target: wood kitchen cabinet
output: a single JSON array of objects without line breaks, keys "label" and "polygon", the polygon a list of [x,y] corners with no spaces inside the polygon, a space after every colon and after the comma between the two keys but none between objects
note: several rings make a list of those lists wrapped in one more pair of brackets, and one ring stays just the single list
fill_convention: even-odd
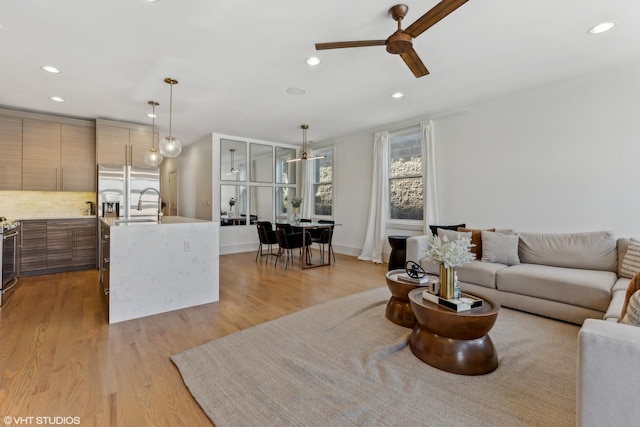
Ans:
[{"label": "wood kitchen cabinet", "polygon": [[47,220],[23,220],[21,224],[20,253],[20,275],[24,275],[45,274],[47,267]]},{"label": "wood kitchen cabinet", "polygon": [[12,190],[17,191],[22,190],[22,119],[17,117],[0,116],[0,154],[0,186],[0,190]]},{"label": "wood kitchen cabinet", "polygon": [[97,240],[96,229],[97,226],[95,217],[90,219],[53,219],[47,220],[47,270],[62,271],[92,268],[96,267]]},{"label": "wood kitchen cabinet", "polygon": [[24,276],[96,268],[96,261],[97,247],[96,218],[74,219],[22,220],[20,266],[20,275]]},{"label": "wood kitchen cabinet", "polygon": [[57,191],[96,191],[95,145],[95,127],[87,125],[79,125],[40,120],[23,119],[23,169],[22,173],[23,183],[22,190]]},{"label": "wood kitchen cabinet", "polygon": [[152,128],[149,126],[120,122],[99,119],[96,121],[97,155],[97,164],[128,165],[136,167],[148,167],[144,161],[144,156],[146,152],[152,146],[152,133],[156,139],[156,147],[157,145],[157,134],[153,134]]}]

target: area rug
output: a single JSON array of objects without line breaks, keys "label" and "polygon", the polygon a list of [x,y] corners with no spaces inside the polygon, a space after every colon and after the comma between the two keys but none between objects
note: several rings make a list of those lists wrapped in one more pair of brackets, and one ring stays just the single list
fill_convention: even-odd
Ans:
[{"label": "area rug", "polygon": [[234,426],[554,426],[575,426],[575,403],[577,326],[504,308],[490,334],[498,353],[499,365],[495,372],[480,376],[462,376],[441,371],[422,362],[413,355],[408,346],[409,329],[395,325],[385,318],[385,306],[390,294],[386,287],[352,295],[298,312],[215,340],[171,357],[192,395],[217,427]]}]

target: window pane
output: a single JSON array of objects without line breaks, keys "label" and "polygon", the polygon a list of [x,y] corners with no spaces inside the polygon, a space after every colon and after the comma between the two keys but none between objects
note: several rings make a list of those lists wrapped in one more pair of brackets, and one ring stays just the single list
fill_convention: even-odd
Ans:
[{"label": "window pane", "polygon": [[390,180],[390,215],[392,219],[423,220],[423,190],[421,177],[418,178],[403,178]]},{"label": "window pane", "polygon": [[315,204],[315,215],[325,215],[329,216],[332,215],[332,184],[314,184]]},{"label": "window pane", "polygon": [[421,136],[419,132],[397,136],[390,138],[390,177],[416,176],[420,176],[422,172],[421,169],[422,158],[421,145]]},{"label": "window pane", "polygon": [[324,149],[315,150],[313,154],[326,156],[325,158],[315,160],[314,167],[314,192],[315,196],[314,205],[314,216],[332,216],[333,195],[332,191],[333,169],[333,148],[329,147]]},{"label": "window pane", "polygon": [[287,219],[287,210],[288,202],[291,198],[295,197],[295,188],[291,187],[276,187],[276,219]]},{"label": "window pane", "polygon": [[281,147],[276,147],[276,183],[287,184],[295,184],[296,180],[296,162],[287,163],[287,160],[294,159],[296,153],[294,149]]}]

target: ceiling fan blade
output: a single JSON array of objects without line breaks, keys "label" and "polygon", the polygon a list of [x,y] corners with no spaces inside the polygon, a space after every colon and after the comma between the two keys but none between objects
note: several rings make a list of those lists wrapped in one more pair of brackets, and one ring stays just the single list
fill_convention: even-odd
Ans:
[{"label": "ceiling fan blade", "polygon": [[415,50],[413,48],[407,52],[399,54],[416,77],[417,78],[424,76],[429,74],[429,72],[424,64],[419,57]]},{"label": "ceiling fan blade", "polygon": [[372,46],[378,46],[386,44],[386,40],[366,40],[364,41],[352,41],[340,42],[318,43],[315,44],[316,50],[336,49],[341,48],[365,47]]},{"label": "ceiling fan blade", "polygon": [[414,38],[415,38],[444,18],[469,0],[443,0],[435,6],[403,31],[409,34]]}]

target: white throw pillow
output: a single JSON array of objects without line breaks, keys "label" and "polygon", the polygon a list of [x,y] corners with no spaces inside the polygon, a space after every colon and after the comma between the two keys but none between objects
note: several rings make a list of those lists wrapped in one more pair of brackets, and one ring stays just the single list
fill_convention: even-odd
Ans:
[{"label": "white throw pillow", "polygon": [[627,324],[635,326],[640,326],[640,289],[633,294],[629,300],[627,308],[626,313],[620,322],[621,323]]},{"label": "white throw pillow", "polygon": [[508,265],[515,265],[520,264],[518,253],[518,249],[519,239],[518,235],[507,235],[483,230],[481,233],[482,237],[482,248],[483,248],[481,261],[486,262],[500,263]]},{"label": "white throw pillow", "polygon": [[622,261],[621,270],[621,276],[627,278],[632,278],[636,273],[640,272],[640,240],[635,238],[631,238],[628,248]]},{"label": "white throw pillow", "polygon": [[461,237],[466,237],[470,239],[471,239],[472,235],[472,232],[461,232],[439,228],[437,230],[438,233],[438,237],[442,240],[446,237],[448,241],[454,241]]}]

